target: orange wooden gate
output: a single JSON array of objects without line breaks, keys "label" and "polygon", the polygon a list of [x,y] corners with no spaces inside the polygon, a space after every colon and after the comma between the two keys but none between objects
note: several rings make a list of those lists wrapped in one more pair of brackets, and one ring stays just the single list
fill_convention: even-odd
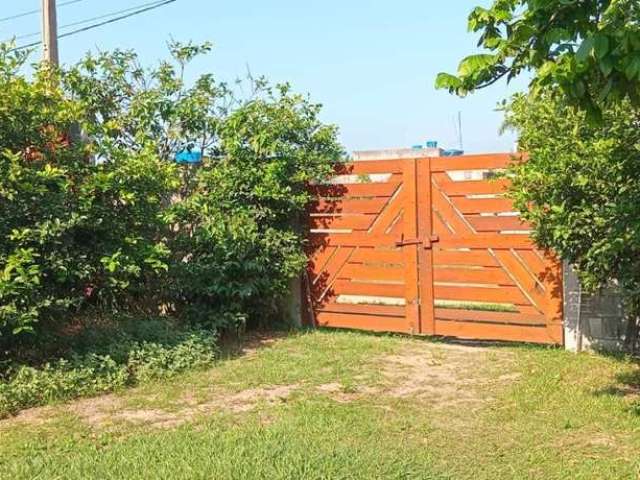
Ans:
[{"label": "orange wooden gate", "polygon": [[481,339],[509,340],[559,344],[563,343],[561,266],[553,257],[537,250],[509,200],[503,196],[508,180],[492,178],[513,160],[509,154],[357,161],[340,166],[331,183],[311,187],[317,198],[309,212],[310,229],[308,279],[305,286],[310,301],[309,314],[318,325],[324,326]]}]

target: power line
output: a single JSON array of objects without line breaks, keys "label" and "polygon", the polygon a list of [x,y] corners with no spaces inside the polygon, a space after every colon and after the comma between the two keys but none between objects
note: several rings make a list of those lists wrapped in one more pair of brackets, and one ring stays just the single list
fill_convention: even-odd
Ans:
[{"label": "power line", "polygon": [[[28,11],[6,17],[0,18],[0,22],[4,22],[15,19],[20,18],[34,14],[40,13],[41,11],[39,8],[34,10]],[[68,0],[57,5],[60,7],[72,4],[79,3],[86,0]]]},{"label": "power line", "polygon": [[[58,38],[62,38],[70,36],[90,30],[128,18],[144,13],[175,2],[177,0],[166,0],[157,2],[148,6],[124,15],[121,15],[117,17],[68,32],[58,35]],[[12,51],[22,50],[28,48],[39,45],[40,41],[34,42],[16,47]],[[113,14],[119,13],[117,12]]]},{"label": "power line", "polygon": [[[120,10],[97,16],[74,22],[60,26],[58,30],[61,30],[80,25],[92,22],[117,15],[133,11],[142,8],[158,4],[163,3],[163,0],[154,0],[154,1],[143,4],[138,5]],[[35,36],[39,36],[42,32],[38,31],[27,34],[25,34],[14,37],[15,40],[30,38]],[[83,1],[81,0],[74,0],[77,1]]]}]

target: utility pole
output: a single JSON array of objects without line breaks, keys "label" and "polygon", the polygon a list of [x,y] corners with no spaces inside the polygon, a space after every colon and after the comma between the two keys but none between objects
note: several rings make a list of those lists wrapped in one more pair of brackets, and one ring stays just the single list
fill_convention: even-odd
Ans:
[{"label": "utility pole", "polygon": [[59,61],[57,29],[56,0],[42,0],[42,25],[43,47],[43,60],[54,66],[59,66]]}]

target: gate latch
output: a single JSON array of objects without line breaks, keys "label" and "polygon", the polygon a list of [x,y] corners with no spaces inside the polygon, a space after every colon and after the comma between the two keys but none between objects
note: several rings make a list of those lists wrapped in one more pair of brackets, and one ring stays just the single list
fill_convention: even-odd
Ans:
[{"label": "gate latch", "polygon": [[432,243],[435,243],[439,241],[438,235],[433,235],[428,239],[423,240],[419,239],[404,239],[404,234],[399,241],[396,241],[396,246],[399,247],[411,245],[418,245],[423,244],[424,248],[428,249],[432,248]]}]

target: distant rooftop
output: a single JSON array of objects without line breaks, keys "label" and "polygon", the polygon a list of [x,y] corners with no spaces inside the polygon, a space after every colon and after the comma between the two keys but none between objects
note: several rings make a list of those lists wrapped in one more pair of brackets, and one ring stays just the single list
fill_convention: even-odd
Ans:
[{"label": "distant rooftop", "polygon": [[409,158],[432,157],[439,157],[443,155],[444,150],[440,148],[406,148],[397,148],[374,150],[368,150],[354,151],[352,155],[353,160],[360,161],[371,160],[394,159]]}]

